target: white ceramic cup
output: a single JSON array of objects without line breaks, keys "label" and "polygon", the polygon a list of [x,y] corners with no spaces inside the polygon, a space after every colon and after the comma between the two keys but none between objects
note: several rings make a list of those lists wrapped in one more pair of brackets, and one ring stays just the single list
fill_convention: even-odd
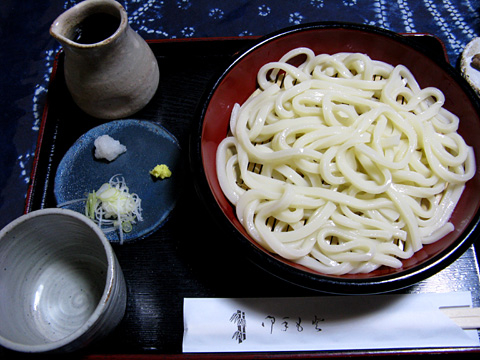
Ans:
[{"label": "white ceramic cup", "polygon": [[74,351],[84,347],[113,330],[124,316],[126,305],[126,286],[123,274],[112,247],[98,226],[84,215],[70,210],[53,208],[34,211],[24,215],[13,221],[0,231],[0,345],[11,350],[32,353],[56,351],[61,352]]}]

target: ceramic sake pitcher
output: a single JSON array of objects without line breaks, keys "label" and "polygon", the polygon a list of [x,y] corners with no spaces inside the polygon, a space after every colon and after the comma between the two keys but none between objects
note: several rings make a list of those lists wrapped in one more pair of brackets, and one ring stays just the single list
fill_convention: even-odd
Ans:
[{"label": "ceramic sake pitcher", "polygon": [[76,104],[88,114],[101,119],[117,119],[127,117],[143,108],[151,99],[155,93],[159,82],[159,72],[158,65],[153,53],[148,45],[129,25],[126,12],[122,5],[113,0],[85,0],[61,14],[51,25],[50,33],[62,46],[65,54],[64,69],[66,84]]}]

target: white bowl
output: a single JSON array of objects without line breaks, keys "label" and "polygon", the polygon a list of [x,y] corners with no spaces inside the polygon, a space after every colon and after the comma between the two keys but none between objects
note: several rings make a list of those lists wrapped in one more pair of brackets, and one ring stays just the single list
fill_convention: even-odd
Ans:
[{"label": "white bowl", "polygon": [[61,352],[72,351],[82,348],[113,330],[124,316],[126,304],[126,285],[121,268],[110,244],[96,224],[85,216],[70,210],[53,208],[34,211],[20,217],[9,224],[0,232],[0,345],[12,350],[31,353],[55,351]]}]

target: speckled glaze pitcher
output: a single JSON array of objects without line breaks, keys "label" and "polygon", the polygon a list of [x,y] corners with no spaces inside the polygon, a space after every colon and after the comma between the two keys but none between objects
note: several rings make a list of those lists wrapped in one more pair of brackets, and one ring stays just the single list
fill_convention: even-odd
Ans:
[{"label": "speckled glaze pitcher", "polygon": [[148,45],[129,25],[126,11],[121,4],[113,0],[85,0],[61,14],[51,25],[50,33],[62,46],[65,54],[64,69],[66,84],[76,104],[88,114],[101,119],[117,119],[127,117],[142,109],[151,99],[155,93],[159,82],[159,72],[158,65],[153,53]]}]

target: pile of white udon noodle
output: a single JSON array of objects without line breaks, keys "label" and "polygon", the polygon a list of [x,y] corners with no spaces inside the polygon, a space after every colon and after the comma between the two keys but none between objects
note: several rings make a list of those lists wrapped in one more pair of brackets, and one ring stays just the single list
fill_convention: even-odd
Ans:
[{"label": "pile of white udon noodle", "polygon": [[[411,72],[402,65],[394,67],[359,53],[315,54],[309,48],[298,48],[287,53],[279,61],[266,64],[257,73],[258,88],[242,106],[235,104],[231,116],[229,133],[217,149],[217,174],[223,192],[230,202],[235,205],[237,217],[251,237],[266,249],[294,262],[325,274],[368,273],[382,266],[397,268],[402,266],[401,259],[408,259],[425,244],[435,242],[454,229],[449,220],[467,182],[475,173],[474,151],[457,132],[460,119],[443,107],[445,97],[438,88],[420,88]],[[301,66],[292,66],[290,59],[307,56]]]}]

